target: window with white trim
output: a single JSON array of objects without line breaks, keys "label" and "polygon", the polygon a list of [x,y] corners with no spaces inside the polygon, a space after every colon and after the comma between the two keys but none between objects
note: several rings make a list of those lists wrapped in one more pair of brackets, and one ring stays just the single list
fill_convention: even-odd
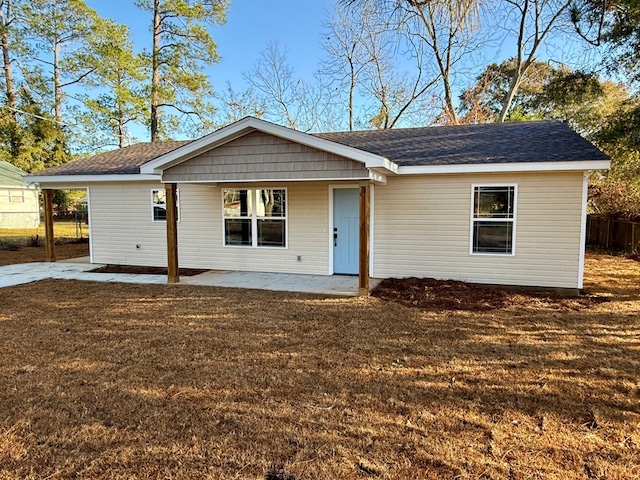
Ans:
[{"label": "window with white trim", "polygon": [[25,199],[24,192],[23,190],[12,190],[9,192],[10,202],[11,203],[25,203]]},{"label": "window with white trim", "polygon": [[265,247],[285,248],[287,244],[287,220],[286,189],[223,189],[224,244],[228,246]]},{"label": "window with white trim", "polygon": [[478,254],[492,254],[513,255],[514,249],[515,211],[516,193],[517,189],[516,185],[506,185],[484,186],[478,185],[473,187],[471,247],[471,253]]},{"label": "window with white trim", "polygon": [[[151,192],[152,218],[152,222],[166,222],[166,193],[165,189],[152,189]],[[179,192],[177,189],[176,192],[177,221],[180,221]]]}]

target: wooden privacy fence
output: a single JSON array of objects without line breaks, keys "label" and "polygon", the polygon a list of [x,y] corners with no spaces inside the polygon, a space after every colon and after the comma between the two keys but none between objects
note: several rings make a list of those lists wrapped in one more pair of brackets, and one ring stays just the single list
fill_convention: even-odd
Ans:
[{"label": "wooden privacy fence", "polygon": [[587,245],[603,248],[624,251],[631,253],[640,251],[640,222],[612,218],[602,217],[595,215],[589,215],[587,221]]}]

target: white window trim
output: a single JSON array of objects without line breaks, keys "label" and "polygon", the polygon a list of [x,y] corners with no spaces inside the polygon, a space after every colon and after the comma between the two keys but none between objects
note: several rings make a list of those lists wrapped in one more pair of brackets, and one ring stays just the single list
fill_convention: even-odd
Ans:
[{"label": "white window trim", "polygon": [[[151,206],[151,219],[152,223],[166,223],[166,220],[156,220],[154,217],[154,206],[159,205],[159,204],[154,203],[154,193],[161,190],[165,190],[165,199],[166,197],[166,189],[162,188],[153,188],[150,190]],[[179,189],[176,189],[176,202],[177,218],[177,222],[180,223],[180,194]],[[166,208],[166,202],[165,204],[165,210]]]},{"label": "white window trim", "polygon": [[[513,257],[516,253],[516,231],[517,221],[518,199],[518,183],[486,183],[482,184],[471,184],[470,216],[469,254],[473,256],[484,256]],[[475,218],[474,204],[475,198],[475,190],[479,187],[514,187],[513,218]],[[474,226],[475,221],[488,222],[508,222],[512,223],[512,247],[510,253],[486,252],[473,252]]]},{"label": "white window trim", "polygon": [[[11,190],[11,188],[8,192],[9,203],[19,203],[21,204],[26,202],[26,200],[25,193],[23,189],[15,189]],[[15,202],[12,198],[17,197],[21,198],[21,201]]]},{"label": "white window trim", "polygon": [[[254,249],[280,250],[289,250],[289,195],[287,187],[269,186],[260,186],[244,187],[221,188],[222,227],[222,247],[227,248]],[[257,191],[262,189],[279,190],[285,190],[285,217],[261,217],[257,215]],[[268,246],[258,245],[258,234],[257,221],[262,218],[283,220],[285,223],[285,247],[275,246]],[[249,217],[226,217],[224,213],[224,193],[231,190],[246,190],[251,193],[252,207],[252,215]],[[225,220],[230,218],[243,218],[251,220],[251,229],[252,245],[226,245],[226,227]]]}]

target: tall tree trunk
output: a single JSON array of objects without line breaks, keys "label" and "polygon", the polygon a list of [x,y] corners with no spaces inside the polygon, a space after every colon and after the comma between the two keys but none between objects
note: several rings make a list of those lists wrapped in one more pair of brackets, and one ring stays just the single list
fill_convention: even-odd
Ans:
[{"label": "tall tree trunk", "polygon": [[[12,109],[14,109],[16,105],[16,97],[12,69],[12,62],[10,52],[10,39],[9,30],[11,22],[11,0],[7,0],[3,2],[0,2],[0,20],[1,36],[0,41],[2,46],[3,62],[3,66],[5,77],[6,99],[6,105]],[[15,111],[11,109],[10,114],[15,119]]]},{"label": "tall tree trunk", "polygon": [[497,122],[501,123],[505,121],[510,109],[512,103],[517,91],[518,91],[522,76],[520,74],[516,73],[514,77],[511,81],[507,93],[504,98],[502,103],[501,110],[498,116]]},{"label": "tall tree trunk", "polygon": [[[511,80],[508,91],[503,100],[501,111],[498,117],[498,122],[505,122],[514,98],[529,68],[535,61],[538,50],[556,23],[561,17],[565,11],[569,9],[573,2],[572,0],[567,0],[556,6],[556,10],[547,13],[547,18],[545,14],[546,1],[538,0],[522,0],[522,4],[514,0],[508,0],[514,7],[519,10],[520,16],[518,35],[516,46],[517,50],[516,63],[514,67],[514,76]],[[533,26],[533,32],[528,35],[527,28]],[[524,52],[528,47],[529,53]]]},{"label": "tall tree trunk", "polygon": [[445,93],[445,113],[447,117],[447,123],[457,125],[459,122],[456,111],[454,102],[454,98],[451,87],[450,73],[447,71],[445,76],[443,76],[443,80]]},{"label": "tall tree trunk", "polygon": [[160,0],[154,0],[153,38],[152,53],[152,70],[151,93],[150,120],[151,142],[159,141],[159,102],[159,93],[160,75],[159,46],[161,30]]},{"label": "tall tree trunk", "polygon": [[353,63],[350,61],[350,76],[349,99],[349,131],[354,131],[354,99],[356,84],[356,75],[354,69]]},{"label": "tall tree trunk", "polygon": [[124,121],[124,115],[121,109],[119,113],[118,124],[119,147],[119,148],[123,148],[127,146],[126,129],[126,127]]},{"label": "tall tree trunk", "polygon": [[60,77],[59,61],[60,47],[60,42],[56,39],[54,46],[53,72],[54,88],[54,98],[55,118],[60,125],[62,122],[62,115],[61,111],[62,99],[62,89]]}]

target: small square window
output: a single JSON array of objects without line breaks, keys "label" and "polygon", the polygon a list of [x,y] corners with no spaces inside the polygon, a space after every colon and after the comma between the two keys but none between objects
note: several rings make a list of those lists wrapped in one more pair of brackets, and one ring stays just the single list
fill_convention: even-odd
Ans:
[{"label": "small square window", "polygon": [[23,203],[25,202],[24,191],[20,190],[8,190],[7,194],[9,198],[9,203]]},{"label": "small square window", "polygon": [[[166,221],[166,193],[165,189],[155,189],[151,191],[152,195],[152,222],[162,222]],[[179,196],[179,191],[176,192],[177,214],[177,221],[181,220],[180,219]]]}]

